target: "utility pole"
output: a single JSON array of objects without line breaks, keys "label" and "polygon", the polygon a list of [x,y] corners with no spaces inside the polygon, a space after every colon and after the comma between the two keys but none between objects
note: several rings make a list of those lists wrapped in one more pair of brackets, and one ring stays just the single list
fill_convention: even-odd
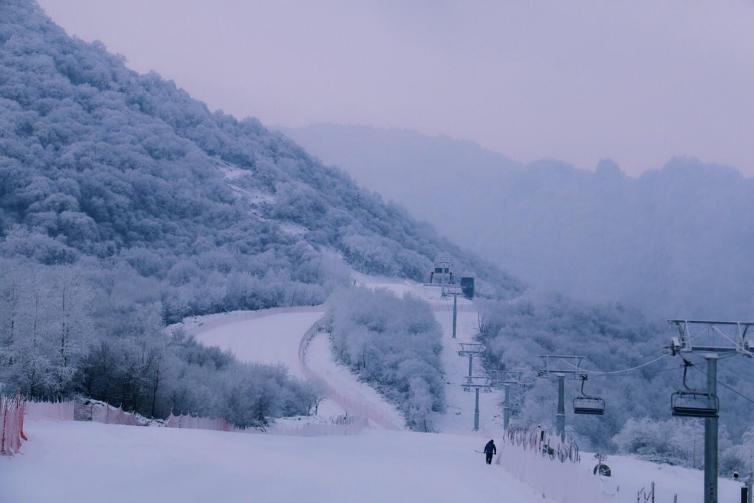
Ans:
[{"label": "utility pole", "polygon": [[[684,386],[687,390],[675,392],[671,398],[672,415],[688,417],[701,417],[705,418],[704,487],[704,503],[718,503],[718,482],[719,470],[718,447],[718,428],[719,400],[717,394],[717,363],[719,358],[740,355],[754,358],[754,345],[746,338],[754,322],[691,320],[667,320],[677,328],[679,336],[671,339],[670,351],[672,355],[683,354],[699,354],[705,359],[707,367],[706,391],[702,392],[688,388],[684,369]],[[692,333],[692,327],[697,328],[701,327],[701,332]],[[686,362],[686,369],[691,363]]]}]

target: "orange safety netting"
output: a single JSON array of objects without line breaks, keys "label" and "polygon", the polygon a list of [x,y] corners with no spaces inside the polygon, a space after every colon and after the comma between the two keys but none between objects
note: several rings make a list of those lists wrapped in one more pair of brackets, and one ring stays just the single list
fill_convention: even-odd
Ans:
[{"label": "orange safety netting", "polygon": [[184,428],[199,429],[221,431],[236,431],[238,429],[230,424],[223,418],[216,418],[200,417],[185,415],[180,415],[176,416],[172,414],[165,420],[164,426],[174,428]]},{"label": "orange safety netting", "polygon": [[12,455],[18,453],[21,447],[22,441],[26,440],[26,436],[23,430],[25,400],[19,394],[15,397],[10,397],[0,396],[0,413],[2,416],[2,431],[0,435],[0,455]]}]

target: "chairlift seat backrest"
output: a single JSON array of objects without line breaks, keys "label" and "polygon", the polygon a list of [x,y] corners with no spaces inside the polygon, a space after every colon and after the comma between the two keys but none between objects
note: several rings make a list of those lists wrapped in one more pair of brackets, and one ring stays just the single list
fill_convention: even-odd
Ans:
[{"label": "chairlift seat backrest", "polygon": [[673,393],[671,397],[671,407],[673,416],[682,417],[689,417],[712,418],[718,417],[719,409],[719,400],[717,396],[705,392],[691,391],[679,391]]},{"label": "chairlift seat backrest", "polygon": [[604,415],[605,409],[605,402],[602,398],[588,397],[578,397],[573,399],[573,408],[574,414],[589,415]]}]

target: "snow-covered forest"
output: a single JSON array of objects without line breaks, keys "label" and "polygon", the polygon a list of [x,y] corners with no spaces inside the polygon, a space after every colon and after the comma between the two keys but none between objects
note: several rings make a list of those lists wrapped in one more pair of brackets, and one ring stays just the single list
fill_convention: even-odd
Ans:
[{"label": "snow-covered forest", "polygon": [[443,371],[439,356],[442,347],[440,329],[428,304],[420,299],[407,295],[400,299],[389,291],[359,288],[337,292],[329,301],[329,316],[332,327],[332,342],[337,358],[350,367],[360,378],[376,387],[403,412],[409,427],[421,431],[432,431],[431,413],[445,411]]},{"label": "snow-covered forest", "polygon": [[349,269],[421,279],[438,253],[454,256],[469,271],[478,270],[492,291],[511,294],[521,289],[520,283],[481,261],[469,259],[425,224],[416,223],[401,207],[384,204],[378,196],[358,188],[343,172],[323,167],[293,143],[251,119],[241,121],[208,108],[156,74],[140,75],[126,68],[122,59],[106,52],[103,46],[70,38],[30,1],[14,0],[0,4],[0,253],[3,257],[0,299],[2,366],[0,370],[5,392],[21,391],[35,398],[64,398],[80,392],[147,415],[165,417],[170,411],[222,416],[238,425],[258,424],[273,416],[306,414],[313,402],[312,390],[286,376],[284,369],[237,364],[231,356],[200,346],[178,333],[166,338],[161,329],[190,315],[279,306],[321,304],[335,288],[348,282]]},{"label": "snow-covered forest", "polygon": [[351,266],[367,272],[421,279],[437,254],[455,256],[459,266],[478,271],[499,291],[518,292],[520,284],[492,267],[465,254],[426,225],[415,222],[401,207],[384,204],[378,196],[360,189],[341,171],[324,167],[283,136],[269,131],[253,118],[241,121],[208,108],[156,74],[140,75],[126,68],[122,60],[107,53],[102,46],[69,38],[30,2],[16,0],[2,3],[0,66],[4,77],[0,84],[0,126],[3,155],[0,161],[1,252],[8,257],[25,256],[46,264],[73,263],[85,256],[121,263],[153,282],[152,291],[163,300],[164,319],[171,323],[188,315],[242,308],[255,309],[280,305],[321,303],[342,274],[323,251],[335,251]]},{"label": "snow-covered forest", "polygon": [[70,38],[30,1],[16,0],[0,4],[0,221],[0,253],[2,257],[2,374],[7,393],[17,389],[37,398],[62,398],[78,392],[160,418],[172,411],[222,416],[239,425],[257,424],[270,417],[308,413],[312,391],[285,376],[285,370],[236,364],[230,356],[206,349],[177,333],[166,340],[161,328],[190,315],[290,305],[322,304],[333,289],[348,282],[348,269],[420,279],[441,252],[487,280],[490,291],[509,295],[521,289],[520,283],[495,268],[469,256],[397,207],[355,186],[343,172],[322,166],[289,140],[264,128],[258,121],[214,113],[157,74],[137,75],[101,46]]},{"label": "snow-covered forest", "polygon": [[308,414],[319,398],[313,387],[287,376],[286,369],[272,366],[241,364],[230,354],[202,346],[178,330],[166,336],[158,302],[143,296],[142,285],[115,271],[91,270],[82,265],[43,265],[27,262],[2,260],[0,282],[0,379],[3,393],[21,392],[31,399],[62,400],[77,394],[106,401],[149,417],[164,418],[171,413],[222,417],[240,427],[265,425],[270,418]]}]

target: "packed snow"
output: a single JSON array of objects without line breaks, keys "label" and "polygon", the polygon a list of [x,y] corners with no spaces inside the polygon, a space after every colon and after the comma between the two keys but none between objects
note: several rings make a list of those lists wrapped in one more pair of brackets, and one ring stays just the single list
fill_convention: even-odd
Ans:
[{"label": "packed snow", "polygon": [[[512,477],[499,465],[486,466],[479,451],[488,437],[472,434],[429,434],[372,429],[359,435],[309,437],[111,425],[82,422],[29,421],[26,427],[29,439],[19,456],[0,458],[0,501],[12,503],[43,503],[59,501],[129,503],[138,502],[294,502],[304,500],[311,502],[415,502],[502,501],[517,503],[546,503],[550,500]],[[637,489],[655,480],[658,503],[671,503],[676,492],[681,503],[703,503],[701,471],[653,464],[618,456],[608,459],[615,475],[605,483],[605,502],[634,503]],[[731,481],[720,480],[720,501],[737,501],[738,486]],[[542,473],[541,477],[558,477],[558,464],[553,464],[553,473]],[[579,468],[590,470],[588,461]]]},{"label": "packed snow", "polygon": [[59,501],[127,503],[140,502],[317,502],[394,502],[407,501],[458,502],[473,498],[483,501],[546,502],[541,497],[494,465],[488,467],[477,452],[483,445],[481,439],[471,436],[442,435],[376,430],[356,436],[295,437],[289,436],[121,426],[91,423],[38,421],[28,424],[30,440],[24,447],[25,455],[0,460],[0,493],[2,500],[14,503],[37,503]]},{"label": "packed snow", "polygon": [[241,361],[255,363],[285,365],[293,376],[304,378],[298,352],[301,339],[310,327],[324,315],[324,310],[319,307],[297,307],[295,308],[278,308],[256,311],[242,311],[226,314],[190,318],[184,322],[185,330],[200,342],[208,346],[217,346],[230,351]]},{"label": "packed snow", "polygon": [[333,358],[328,337],[323,333],[319,333],[312,339],[305,357],[305,365],[326,384],[329,398],[341,407],[344,412],[349,414],[368,418],[372,424],[380,428],[391,430],[403,429],[404,419],[394,406],[389,403],[375,390],[366,384],[357,380],[353,374],[345,367],[336,363]]}]

